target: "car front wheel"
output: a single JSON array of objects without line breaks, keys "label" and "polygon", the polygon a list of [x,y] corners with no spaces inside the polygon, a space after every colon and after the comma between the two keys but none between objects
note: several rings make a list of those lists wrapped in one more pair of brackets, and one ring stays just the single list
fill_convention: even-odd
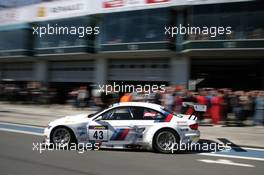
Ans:
[{"label": "car front wheel", "polygon": [[71,144],[69,143],[73,143],[75,142],[75,138],[73,134],[70,129],[69,129],[65,127],[58,127],[54,129],[51,134],[51,143],[52,143],[57,146],[64,147],[68,146]]}]

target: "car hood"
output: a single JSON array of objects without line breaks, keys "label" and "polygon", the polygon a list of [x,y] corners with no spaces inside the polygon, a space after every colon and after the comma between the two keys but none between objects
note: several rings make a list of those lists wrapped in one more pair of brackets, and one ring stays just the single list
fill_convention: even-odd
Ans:
[{"label": "car hood", "polygon": [[85,114],[72,115],[60,118],[55,120],[50,123],[53,124],[73,124],[83,122],[85,121],[83,120],[87,121],[89,120],[88,115],[87,113],[83,113]]}]

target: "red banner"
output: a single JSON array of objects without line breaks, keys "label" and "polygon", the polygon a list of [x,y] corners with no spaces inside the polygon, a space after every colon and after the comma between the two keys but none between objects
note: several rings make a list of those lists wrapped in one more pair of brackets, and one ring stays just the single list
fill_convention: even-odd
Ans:
[{"label": "red banner", "polygon": [[172,0],[104,0],[103,3],[103,8],[111,8],[120,7],[137,6],[143,6],[149,4],[154,4],[163,3],[171,1]]},{"label": "red banner", "polygon": [[146,0],[146,3],[149,4],[156,3],[160,3],[169,2],[171,0]]},{"label": "red banner", "polygon": [[108,0],[104,2],[103,3],[103,8],[109,8],[120,7],[124,6],[124,0]]}]

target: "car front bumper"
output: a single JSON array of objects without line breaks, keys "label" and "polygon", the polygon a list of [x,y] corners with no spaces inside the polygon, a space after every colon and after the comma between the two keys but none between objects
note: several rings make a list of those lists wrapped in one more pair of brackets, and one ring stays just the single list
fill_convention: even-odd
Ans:
[{"label": "car front bumper", "polygon": [[44,136],[43,143],[44,143],[48,145],[50,144],[50,137],[51,127],[48,127],[44,129]]}]

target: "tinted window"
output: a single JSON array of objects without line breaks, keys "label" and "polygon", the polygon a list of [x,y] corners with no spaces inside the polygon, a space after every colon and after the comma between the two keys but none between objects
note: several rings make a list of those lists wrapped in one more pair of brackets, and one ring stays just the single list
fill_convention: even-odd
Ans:
[{"label": "tinted window", "polygon": [[19,30],[1,31],[0,32],[0,50],[8,50],[25,49],[29,49],[28,40],[29,42],[30,36],[30,31],[26,29],[17,29]]},{"label": "tinted window", "polygon": [[124,43],[139,42],[165,41],[169,39],[164,35],[164,26],[168,25],[170,22],[169,14],[169,10],[165,8],[160,9],[142,10],[123,12],[105,14],[101,27],[102,31],[100,36],[101,38],[100,43],[103,44]]},{"label": "tinted window", "polygon": [[130,114],[130,109],[127,107],[123,107],[119,108],[116,108],[106,112],[103,114],[102,115],[102,120],[128,120],[132,119],[131,112]]},{"label": "tinted window", "polygon": [[[264,38],[263,30],[264,32],[264,24],[262,18],[264,14],[263,7],[263,2],[257,2],[243,3],[231,4],[233,5],[227,4],[219,4],[203,5],[193,6],[190,10],[190,14],[187,23],[191,26],[197,26],[201,27],[208,26],[206,27],[215,26],[232,27],[232,34],[228,36],[226,35],[219,35],[214,38],[208,38],[211,39],[234,39],[249,38],[247,39],[256,38]],[[202,36],[194,36],[198,39],[207,39],[206,36],[200,35]],[[188,37],[194,37],[193,35]]]},{"label": "tinted window", "polygon": [[[88,43],[89,45],[91,39],[91,35],[85,35],[85,30],[82,28],[89,26],[90,26],[89,17],[79,17],[77,18],[72,18],[55,20],[40,22],[35,24],[34,27],[48,27],[49,24],[49,26],[54,28],[54,34],[47,35],[47,34],[40,37],[38,35],[34,35],[35,39],[35,43],[34,47],[37,48],[45,48],[49,49],[51,47],[60,47],[81,46],[88,46]],[[70,34],[69,34],[72,29],[73,33],[74,33],[74,28],[76,28],[76,34]],[[62,33],[60,34],[56,34],[55,30],[58,33]]]},{"label": "tinted window", "polygon": [[134,120],[156,120],[165,118],[165,116],[159,112],[156,111],[148,108],[138,107],[131,107],[131,110],[133,117]]}]

